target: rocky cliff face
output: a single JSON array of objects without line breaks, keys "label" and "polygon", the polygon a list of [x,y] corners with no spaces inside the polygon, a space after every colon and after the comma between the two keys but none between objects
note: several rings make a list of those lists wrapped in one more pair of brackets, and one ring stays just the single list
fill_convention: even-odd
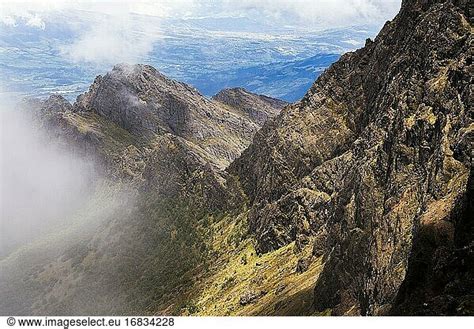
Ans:
[{"label": "rocky cliff face", "polygon": [[[460,252],[467,263],[472,264],[472,234],[461,242],[458,237],[467,225],[469,190],[472,183],[473,112],[472,107],[472,25],[468,1],[404,1],[400,13],[392,22],[388,22],[374,41],[367,40],[365,48],[345,55],[321,76],[301,102],[289,107],[257,133],[253,144],[230,167],[229,171],[237,176],[251,200],[250,229],[257,235],[257,252],[266,253],[294,241],[299,249],[312,243],[314,256],[324,255],[326,263],[314,290],[314,306],[319,312],[329,308],[335,314],[385,314],[389,312],[421,312],[462,313],[473,298],[472,271],[466,267],[457,274],[441,274],[460,264]],[[438,308],[442,301],[449,301],[450,307]]]}]

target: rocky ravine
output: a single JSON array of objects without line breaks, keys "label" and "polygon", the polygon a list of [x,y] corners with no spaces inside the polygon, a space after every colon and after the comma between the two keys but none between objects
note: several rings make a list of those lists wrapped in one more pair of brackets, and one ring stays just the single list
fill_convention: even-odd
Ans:
[{"label": "rocky ravine", "polygon": [[474,314],[472,184],[473,117],[472,102],[472,8],[467,0],[404,0],[398,17],[387,23],[374,41],[367,40],[365,48],[346,54],[317,80],[301,102],[284,107],[285,103],[239,89],[225,90],[208,100],[191,87],[167,78],[148,65],[117,65],[110,73],[96,79],[88,92],[80,96],[73,106],[57,96],[33,105],[42,123],[69,147],[96,160],[105,174],[107,190],[128,186],[137,195],[131,205],[107,215],[93,232],[63,233],[60,243],[28,247],[0,263],[0,286],[2,314],[299,314],[368,315],[395,314]]}]

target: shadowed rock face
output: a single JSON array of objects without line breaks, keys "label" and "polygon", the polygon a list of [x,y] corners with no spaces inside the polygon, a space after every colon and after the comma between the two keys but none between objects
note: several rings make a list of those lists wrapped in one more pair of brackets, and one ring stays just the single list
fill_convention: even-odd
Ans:
[{"label": "shadowed rock face", "polygon": [[[388,22],[374,41],[368,40],[364,48],[344,55],[319,78],[301,102],[288,107],[259,131],[250,147],[229,167],[229,172],[237,176],[251,201],[250,228],[257,238],[257,251],[263,253],[277,249],[293,241],[300,247],[312,242],[315,256],[325,255],[327,262],[314,290],[314,303],[317,311],[331,309],[334,314],[385,314],[393,307],[393,313],[431,313],[462,313],[473,300],[472,270],[462,269],[460,258],[472,264],[472,234],[463,240],[457,237],[466,225],[467,192],[472,183],[473,112],[472,107],[472,24],[467,1],[428,1],[404,1],[400,13],[392,22]],[[443,271],[455,268],[457,275],[442,275]],[[448,307],[438,307],[446,299],[452,304]],[[443,288],[449,281],[456,286]]]}]

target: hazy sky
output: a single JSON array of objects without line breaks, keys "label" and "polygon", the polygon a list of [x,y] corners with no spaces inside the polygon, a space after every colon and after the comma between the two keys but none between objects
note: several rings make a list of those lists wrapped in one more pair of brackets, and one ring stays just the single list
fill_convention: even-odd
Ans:
[{"label": "hazy sky", "polygon": [[[56,24],[72,25],[69,21],[61,22],[60,10],[73,11],[85,19],[89,19],[87,11],[107,15],[84,28],[81,24],[74,40],[61,47],[62,56],[73,62],[103,63],[109,61],[129,61],[150,53],[155,42],[161,37],[158,26],[163,18],[246,17],[263,25],[290,26],[295,29],[323,29],[368,24],[380,26],[387,20],[393,18],[399,9],[401,0],[196,0],[135,0],[116,1],[65,0],[11,1],[0,1],[0,26],[19,27],[25,26],[39,31],[47,29],[48,18]],[[132,18],[134,14],[148,15],[154,18],[152,23],[142,20],[138,22]],[[133,31],[146,31],[137,36]]]},{"label": "hazy sky", "polygon": [[390,19],[399,9],[401,0],[136,0],[127,0],[123,1],[111,0],[107,1],[75,0],[45,0],[29,1],[7,0],[0,4],[2,22],[6,24],[15,24],[16,17],[26,17],[30,25],[40,28],[44,28],[44,23],[41,19],[41,14],[53,10],[73,9],[93,11],[114,15],[121,15],[133,13],[162,17],[204,17],[247,16],[258,17],[262,19],[275,19],[282,23],[299,26],[304,25],[312,25],[320,27],[328,27],[332,25],[343,26],[368,23]]}]

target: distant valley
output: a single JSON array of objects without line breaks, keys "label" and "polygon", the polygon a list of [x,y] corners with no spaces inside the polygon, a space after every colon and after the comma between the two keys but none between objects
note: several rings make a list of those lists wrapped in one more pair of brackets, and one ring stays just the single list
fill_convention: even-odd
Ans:
[{"label": "distant valley", "polygon": [[[191,84],[206,96],[210,97],[224,87],[243,87],[252,92],[280,98],[292,102],[300,99],[319,75],[343,53],[363,46],[367,38],[374,37],[380,26],[364,26],[315,31],[296,31],[289,27],[279,27],[261,24],[245,18],[167,19],[163,20],[136,14],[130,24],[130,36],[144,39],[152,48],[146,55],[136,58],[135,62],[150,64],[172,78]],[[88,88],[90,81],[98,74],[111,69],[116,62],[90,62],[81,57],[72,59],[67,56],[67,47],[81,30],[87,30],[89,26],[106,19],[101,15],[91,12],[86,21],[82,12],[72,12],[46,15],[44,30],[25,25],[3,26],[0,30],[0,73],[3,78],[3,92],[21,93],[37,97],[46,97],[52,93],[59,93],[71,101]],[[65,28],[64,21],[69,22]]]}]

